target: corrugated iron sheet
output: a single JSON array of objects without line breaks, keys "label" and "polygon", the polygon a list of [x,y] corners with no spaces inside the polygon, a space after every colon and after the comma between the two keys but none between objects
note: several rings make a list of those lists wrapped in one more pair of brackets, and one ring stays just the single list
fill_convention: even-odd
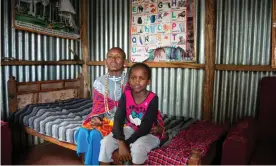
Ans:
[{"label": "corrugated iron sheet", "polygon": [[[105,56],[108,50],[113,47],[120,47],[127,53],[129,53],[130,21],[130,13],[131,5],[130,0],[95,0],[91,1],[88,1],[89,12],[88,17],[89,23],[88,21],[89,47],[89,54],[90,60],[95,61],[101,61],[105,59]],[[204,0],[197,0],[195,4],[196,8],[195,14],[197,18],[196,20],[195,18],[197,30],[197,44],[196,51],[198,54],[197,59],[199,63],[204,64],[204,18],[205,20],[204,14],[205,10],[204,5]]]},{"label": "corrugated iron sheet", "polygon": [[276,72],[259,72],[237,71],[216,71],[215,76],[215,85],[213,106],[213,117],[215,121],[221,123],[227,120],[234,122],[238,119],[244,116],[255,116],[258,109],[257,99],[258,95],[259,82],[263,77],[272,76],[276,76]]},{"label": "corrugated iron sheet", "polygon": [[[88,25],[89,43],[89,51],[90,60],[97,61],[103,61],[109,48],[117,46],[123,48],[127,54],[129,51],[129,33],[130,25],[129,27],[130,15],[130,1],[122,0],[95,0],[93,1],[89,1],[89,21]],[[203,70],[190,69],[158,68],[153,68],[152,70],[153,80],[150,89],[157,93],[159,95],[160,101],[159,105],[162,112],[174,115],[181,115],[201,118],[201,111],[203,87]],[[197,45],[196,50],[198,63],[204,64],[204,14],[205,10],[204,5],[204,0],[196,1],[196,9],[195,13],[198,19],[196,19],[197,35]],[[90,66],[89,71],[89,82],[91,87],[95,78],[107,72],[105,68],[101,66]]]},{"label": "corrugated iron sheet", "polygon": [[[203,84],[204,70],[187,69],[173,68],[152,68],[152,82],[148,89],[156,93],[159,97],[159,107],[162,112],[171,115],[179,115],[201,119],[202,104]],[[90,68],[89,72],[90,74],[90,80],[93,85],[93,80],[107,72],[103,66],[95,66]]]},{"label": "corrugated iron sheet", "polygon": [[[271,60],[270,52],[271,38],[271,0],[217,0],[217,10],[216,63],[220,64],[269,65]],[[104,60],[107,50],[112,47],[119,46],[129,53],[129,25],[130,17],[129,13],[130,5],[130,1],[122,0],[89,0],[87,5],[88,9],[88,26],[89,52],[90,60],[96,61],[100,61]],[[159,105],[162,112],[175,115],[192,116],[190,117],[201,118],[203,90],[203,83],[204,71],[195,69],[153,68],[153,80],[149,88],[158,94],[160,101]],[[81,55],[80,41],[57,38],[13,29],[11,25],[11,0],[2,0],[1,5],[1,57],[5,57],[28,60],[49,60],[72,59],[73,55],[69,54],[68,47],[70,46],[77,54]],[[222,122],[227,118],[233,121],[242,116],[247,115],[255,115],[256,110],[257,90],[259,80],[265,76],[275,76],[276,72],[254,72],[232,71],[217,71],[215,77],[214,104],[213,118],[218,122]],[[6,120],[8,115],[7,96],[7,87],[6,83],[10,75],[14,75],[20,81],[35,81],[57,79],[71,79],[76,77],[81,71],[80,66],[74,65],[63,65],[59,66],[1,66],[1,111],[2,109],[1,119]],[[196,50],[198,63],[204,64],[204,26],[205,0],[196,0],[197,11],[196,9],[197,45]],[[89,78],[90,86],[95,78],[107,72],[104,66],[91,66],[89,69]],[[26,140],[22,139],[23,142],[36,143],[42,142],[37,138],[32,137]],[[76,12],[79,13],[80,0],[73,0],[73,4],[76,8]]]},{"label": "corrugated iron sheet", "polygon": [[217,19],[216,23],[217,28],[216,37],[216,64],[225,64],[248,65],[270,65],[271,61],[271,24],[272,0],[217,0]]},{"label": "corrugated iron sheet", "polygon": [[[216,55],[216,64],[252,65],[271,65],[271,24],[272,0],[218,0],[217,2]],[[259,81],[265,76],[275,76],[276,72],[255,72],[233,71],[216,71],[213,108],[213,119],[218,122],[223,122],[227,119],[234,123],[239,118],[243,116],[250,115],[255,116],[257,109],[257,90]]]},{"label": "corrugated iron sheet", "polygon": [[92,1],[88,1],[89,11],[88,17],[89,23],[88,21],[89,46],[89,50],[90,60],[96,61],[100,61],[104,60],[105,55],[110,47],[120,47],[128,53],[129,47],[129,26],[130,14],[129,16],[130,5],[130,1],[126,0],[94,0]]},{"label": "corrugated iron sheet", "polygon": [[[18,60],[43,61],[55,61],[65,59],[73,59],[73,54],[69,52],[69,47],[73,49],[81,57],[80,41],[53,37],[19,30],[12,28],[12,8],[11,4],[12,0],[1,0],[1,58],[14,58]],[[1,66],[1,119],[6,121],[10,114],[8,110],[7,83],[9,76],[16,76],[17,81],[21,82],[66,79],[71,79],[76,78],[81,71],[81,66],[75,65],[59,65],[57,66]],[[29,136],[27,140],[22,133],[17,133],[17,136],[21,136],[22,145],[26,145],[27,141],[30,145],[44,142],[36,137]],[[80,2],[79,0],[71,0],[72,4],[75,8],[77,15],[75,21],[78,26],[80,22]]]}]

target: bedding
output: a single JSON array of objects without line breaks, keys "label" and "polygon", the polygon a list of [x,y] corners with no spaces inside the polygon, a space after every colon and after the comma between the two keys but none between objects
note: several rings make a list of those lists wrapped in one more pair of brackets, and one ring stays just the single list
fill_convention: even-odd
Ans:
[{"label": "bedding", "polygon": [[185,130],[183,130],[177,134],[170,143],[166,146],[161,147],[153,150],[148,154],[148,159],[145,164],[152,165],[186,165],[189,159],[192,150],[198,150],[199,154],[200,154],[201,158],[205,157],[211,146],[215,142],[226,132],[223,126],[215,124],[209,121],[196,121]]},{"label": "bedding", "polygon": [[91,98],[85,99],[71,99],[63,101],[54,102],[41,104],[32,104],[28,105],[21,110],[14,112],[11,116],[9,121],[16,124],[23,125],[32,129],[38,132],[38,133],[46,135],[54,138],[58,140],[70,143],[75,144],[74,135],[77,130],[81,125],[86,116],[91,112],[92,105]]},{"label": "bedding", "polygon": [[[40,104],[32,104],[28,105],[22,109],[15,112],[10,116],[10,122],[16,124],[23,125],[32,129],[41,134],[57,139],[57,140],[69,143],[76,144],[74,136],[78,128],[82,126],[82,122],[91,111],[92,107],[92,102],[90,98],[84,99],[77,99],[76,98],[62,101]],[[166,132],[169,138],[161,143],[164,146],[168,145],[171,141],[179,132],[183,130],[196,121],[195,119],[181,116],[170,116],[163,114],[162,116],[164,121]]]}]

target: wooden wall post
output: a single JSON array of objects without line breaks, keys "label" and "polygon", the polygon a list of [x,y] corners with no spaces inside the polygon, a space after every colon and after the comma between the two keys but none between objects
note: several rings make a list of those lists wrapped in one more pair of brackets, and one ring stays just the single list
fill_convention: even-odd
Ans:
[{"label": "wooden wall post", "polygon": [[88,97],[88,68],[87,64],[88,60],[88,37],[87,30],[88,32],[87,19],[87,0],[81,0],[81,40],[82,56],[84,63],[82,66],[82,72],[84,80],[84,92],[83,94],[85,98]]},{"label": "wooden wall post", "polygon": [[16,112],[17,108],[17,87],[16,85],[17,83],[14,76],[10,76],[8,82],[8,99],[9,111],[12,112]]},{"label": "wooden wall post", "polygon": [[204,36],[205,44],[204,50],[205,52],[205,68],[204,85],[203,106],[203,119],[206,120],[212,120],[213,99],[214,82],[215,66],[215,47],[216,43],[215,34],[215,22],[216,24],[215,17],[215,13],[216,15],[215,8],[215,0],[205,0],[205,32],[205,38]]},{"label": "wooden wall post", "polygon": [[275,53],[276,45],[276,0],[273,0],[272,3],[272,39],[271,37],[272,41],[272,61],[271,63],[273,64],[271,64],[273,68],[276,68],[276,57]]},{"label": "wooden wall post", "polygon": [[81,73],[78,79],[78,80],[80,87],[78,87],[78,97],[81,98],[85,96],[84,92],[85,92],[84,86],[83,85],[85,84],[84,79],[84,77],[82,73]]}]

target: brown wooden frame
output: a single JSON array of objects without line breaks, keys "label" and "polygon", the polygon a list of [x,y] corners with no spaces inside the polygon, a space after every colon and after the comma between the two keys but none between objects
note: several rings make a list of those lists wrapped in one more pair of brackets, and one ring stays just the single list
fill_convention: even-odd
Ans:
[{"label": "brown wooden frame", "polygon": [[[67,80],[53,80],[47,81],[27,82],[18,82],[16,81],[14,76],[10,76],[9,80],[8,81],[8,96],[9,108],[10,112],[14,112],[17,110],[18,106],[18,100],[17,102],[18,97],[23,95],[32,93],[38,96],[37,99],[36,103],[38,103],[39,99],[39,95],[38,94],[42,92],[55,92],[63,90],[72,89],[76,89],[77,91],[77,98],[83,98],[84,95],[83,82],[84,79],[81,73],[79,79]],[[54,86],[59,86],[57,87]]]},{"label": "brown wooden frame", "polygon": [[[18,110],[18,104],[17,97],[21,95],[33,93],[48,92],[54,92],[62,90],[71,89],[76,89],[78,90],[77,97],[82,98],[83,98],[84,94],[84,79],[82,73],[78,79],[68,80],[53,80],[49,81],[27,82],[16,82],[15,77],[11,76],[8,81],[8,99],[10,112],[14,112]],[[57,139],[41,134],[34,130],[30,128],[24,126],[24,131],[29,134],[35,136],[36,136],[42,139],[55,144],[72,150],[76,150],[76,146],[75,144],[59,141]],[[210,160],[211,158],[212,160],[215,153],[214,149],[212,148],[202,160],[198,150],[194,149],[193,149],[191,153],[191,157],[188,162],[188,164],[193,165],[199,165],[200,163],[204,163]],[[64,85],[63,86],[62,88],[58,87],[58,88],[54,86],[60,84]],[[42,86],[51,84],[50,89],[49,86],[44,88],[42,88],[46,86]],[[30,89],[26,88],[26,86],[31,88]]]},{"label": "brown wooden frame", "polygon": [[[203,119],[207,120],[211,120],[212,112],[212,108],[210,102],[212,105],[214,82],[214,74],[215,70],[243,70],[248,71],[271,70],[271,69],[267,67],[263,68],[261,67],[256,69],[252,66],[239,68],[239,67],[224,65],[215,65],[214,61],[215,55],[215,12],[214,10],[215,6],[213,0],[206,0],[205,3],[206,7],[205,32],[205,39],[206,43],[205,48],[206,57],[205,60],[205,64],[198,64],[187,62],[146,62],[150,67],[165,68],[184,68],[201,69],[205,70],[206,74],[204,80],[204,94]],[[87,86],[86,79],[87,81],[87,73],[88,71],[87,66],[99,66],[104,65],[104,62],[94,61],[88,61],[88,57],[87,26],[87,0],[82,0],[81,3],[82,12],[81,29],[81,39],[83,54],[82,52],[83,61],[79,61],[55,62],[51,61],[43,62],[38,61],[34,62],[24,61],[2,61],[0,65],[57,65],[82,64],[83,68],[83,76],[81,86],[84,96],[86,96],[85,94]],[[47,141],[51,142],[69,149],[76,150],[76,146],[72,144],[67,143],[58,141],[55,139],[41,134],[29,128],[25,127],[25,131],[30,134],[41,138]],[[10,88],[10,84],[16,87],[17,83],[14,78],[9,80],[9,103],[14,103],[10,105],[11,110],[16,111],[17,105],[16,97],[12,96],[17,94],[16,88]],[[191,152],[191,157],[188,162],[188,164],[196,165],[201,164],[209,164],[205,156],[203,160],[196,149]],[[207,158],[215,154],[215,148],[210,148],[207,154]],[[194,41],[195,47],[195,55],[196,53],[196,41]],[[133,63],[128,63],[129,68]],[[273,0],[274,3],[276,0]],[[208,159],[212,159],[212,157]]]},{"label": "brown wooden frame", "polygon": [[271,41],[272,51],[271,50],[272,57],[271,55],[272,62],[271,64],[272,68],[276,68],[276,53],[275,55],[276,49],[276,0],[273,0],[272,9],[272,43]]},{"label": "brown wooden frame", "polygon": [[[15,13],[15,0],[11,0],[12,2],[12,24],[13,28],[20,30],[22,30],[35,33],[46,35],[50,36],[63,38],[68,39],[75,40],[79,38],[77,38],[71,37],[59,35],[57,35],[50,33],[45,32],[37,30],[33,30],[25,27],[16,26],[15,21],[16,14]],[[79,35],[80,37],[80,34]]]},{"label": "brown wooden frame", "polygon": [[79,61],[70,60],[62,61],[35,61],[19,60],[10,60],[8,61],[1,61],[1,65],[4,66],[20,66],[37,65],[83,65],[84,63],[85,62],[81,60]]},{"label": "brown wooden frame", "polygon": [[[49,81],[27,82],[16,82],[15,77],[11,76],[8,81],[8,94],[9,112],[13,112],[17,111],[18,105],[18,103],[17,99],[19,95],[20,96],[27,94],[38,94],[42,92],[55,92],[68,89],[75,89],[77,90],[77,94],[76,98],[83,98],[84,96],[84,79],[82,73],[77,79],[67,80],[53,80]],[[34,130],[27,127],[24,127],[25,132],[31,135],[36,136],[40,138],[50,142],[69,149],[76,150],[76,145],[60,141],[56,139],[39,133]],[[60,85],[58,86],[60,87],[55,87],[55,85]],[[36,104],[39,100],[37,99]],[[60,86],[61,84],[62,86],[61,88]]]},{"label": "brown wooden frame", "polygon": [[[200,69],[204,69],[205,65],[203,64],[197,64],[189,62],[145,62],[149,67],[160,68],[185,68]],[[105,65],[104,61],[88,61],[87,64],[89,66],[103,66]],[[128,67],[130,67],[135,63],[129,62],[125,64]]]}]

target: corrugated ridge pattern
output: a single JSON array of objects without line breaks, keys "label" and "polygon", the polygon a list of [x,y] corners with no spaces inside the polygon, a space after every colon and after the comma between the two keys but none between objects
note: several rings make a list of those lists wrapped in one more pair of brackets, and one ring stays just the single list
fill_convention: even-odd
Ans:
[{"label": "corrugated ridge pattern", "polygon": [[[129,24],[130,18],[129,14],[130,10],[130,1],[122,0],[95,0],[93,1],[89,1],[89,12],[88,16],[89,20],[88,31],[89,37],[89,52],[90,60],[97,61],[103,61],[109,48],[116,46],[123,48],[127,54],[129,51],[129,31],[130,27]],[[203,88],[203,70],[189,69],[159,68],[152,68],[153,81],[150,88],[159,95],[160,101],[159,105],[161,110],[166,113],[171,114],[190,116],[198,118],[201,118],[201,112]],[[198,63],[203,64],[204,62],[204,14],[205,10],[204,5],[204,0],[198,0],[195,5],[197,6],[195,13],[198,18],[196,20],[197,34],[197,44],[196,51],[198,55],[197,59]],[[91,88],[95,78],[107,72],[107,70],[102,66],[90,66],[88,71],[89,77],[89,83]]]},{"label": "corrugated ridge pattern", "polygon": [[[56,61],[64,59],[73,59],[73,54],[69,52],[69,47],[73,49],[81,58],[81,46],[79,40],[72,40],[42,35],[25,31],[17,30],[12,27],[12,5],[11,7],[12,0],[1,0],[1,58],[14,58],[18,60],[43,61]],[[10,76],[15,76],[17,81],[21,82],[50,80],[69,79],[73,79],[77,77],[81,71],[81,66],[77,65],[62,65],[52,66],[54,65],[44,66],[39,65],[37,66],[1,66],[1,119],[6,121],[10,113],[8,109],[7,86],[7,82]],[[28,145],[37,144],[43,141],[35,137],[29,136],[27,140],[22,133],[17,133],[18,137],[22,135],[22,145],[26,146]],[[76,13],[80,12],[80,0],[70,0],[75,9]],[[80,14],[77,14],[75,19],[77,26],[80,22]]]},{"label": "corrugated ridge pattern", "polygon": [[[272,0],[218,0],[217,2],[216,55],[216,64],[247,65],[271,65],[271,24]],[[231,71],[216,71],[215,78],[213,109],[213,119],[218,122],[224,122],[226,119],[234,122],[241,117],[249,115],[251,116],[255,116],[258,110],[257,105],[257,90],[259,82],[264,76],[275,76],[276,72],[263,72]]]}]

